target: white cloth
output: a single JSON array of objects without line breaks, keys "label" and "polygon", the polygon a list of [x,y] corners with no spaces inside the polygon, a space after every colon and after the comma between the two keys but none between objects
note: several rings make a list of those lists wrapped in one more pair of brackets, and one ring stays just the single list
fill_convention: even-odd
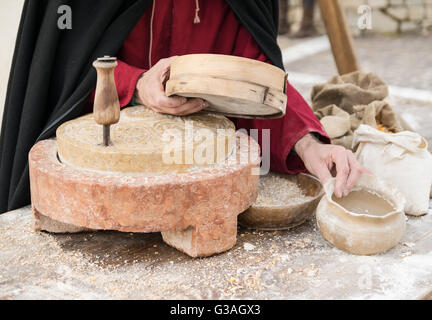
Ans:
[{"label": "white cloth", "polygon": [[358,129],[354,132],[354,137],[352,146],[358,161],[380,178],[394,185],[406,198],[405,213],[412,215],[421,215],[427,213],[429,204],[429,197],[432,179],[432,159],[431,155],[427,149],[427,142],[423,137],[416,133],[408,131],[404,131],[397,133],[385,133],[378,130],[367,125],[360,125]]}]

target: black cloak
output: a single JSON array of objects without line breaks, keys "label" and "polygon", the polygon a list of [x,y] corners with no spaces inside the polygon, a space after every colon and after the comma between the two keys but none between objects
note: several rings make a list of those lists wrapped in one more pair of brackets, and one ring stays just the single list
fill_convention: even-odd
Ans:
[{"label": "black cloak", "polygon": [[[30,201],[28,166],[28,153],[35,142],[54,136],[58,126],[82,114],[85,101],[96,85],[96,73],[91,64],[97,57],[108,55],[115,56],[130,32],[145,11],[152,4],[150,0],[26,0],[23,8],[8,85],[0,141],[0,213],[28,205]],[[234,12],[239,22],[244,25],[273,64],[283,69],[281,53],[276,41],[278,25],[278,0],[226,0]],[[72,10],[72,29],[61,29],[56,25],[60,16],[58,10],[61,5],[68,5]]]}]

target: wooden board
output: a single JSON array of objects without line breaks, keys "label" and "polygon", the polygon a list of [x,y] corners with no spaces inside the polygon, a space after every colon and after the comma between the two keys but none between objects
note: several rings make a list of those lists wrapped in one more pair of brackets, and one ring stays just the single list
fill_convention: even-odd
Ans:
[{"label": "wooden board", "polygon": [[270,64],[250,59],[226,55],[204,54],[192,54],[179,57],[171,64],[170,77],[166,84],[166,92],[167,96],[177,95],[187,97],[199,97],[210,103],[206,110],[234,117],[249,118],[276,118],[281,117],[285,114],[286,102],[285,88],[286,78],[284,71]]},{"label": "wooden board", "polygon": [[339,74],[341,75],[356,71],[360,69],[358,64],[351,34],[347,24],[344,12],[338,0],[319,0],[318,3],[321,11],[321,15],[323,19],[331,46],[332,51]]},{"label": "wooden board", "polygon": [[[383,254],[374,256],[355,256],[331,247],[321,236],[313,219],[292,230],[269,232],[261,232],[240,228],[235,247],[229,252],[204,259],[194,259],[165,244],[159,233],[144,233],[100,232],[56,235],[31,231],[33,222],[31,206],[0,215],[0,261],[2,268],[0,275],[0,299],[213,299],[362,299],[400,299],[431,298],[432,268],[432,214],[408,218],[406,235],[397,247]],[[253,250],[244,250],[246,244],[256,246]]]}]

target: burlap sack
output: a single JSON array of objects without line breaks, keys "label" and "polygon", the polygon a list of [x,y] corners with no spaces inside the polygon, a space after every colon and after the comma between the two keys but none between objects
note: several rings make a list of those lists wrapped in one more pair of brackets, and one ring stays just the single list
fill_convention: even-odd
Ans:
[{"label": "burlap sack", "polygon": [[351,126],[350,115],[346,112],[333,104],[329,106],[322,108],[315,112],[315,114],[325,129],[330,138],[333,139],[346,135],[350,130]]},{"label": "burlap sack", "polygon": [[375,101],[367,105],[358,105],[353,107],[353,112],[351,115],[334,105],[332,105],[322,108],[315,112],[315,114],[322,124],[331,139],[333,144],[341,145],[348,149],[352,147],[353,132],[358,128],[360,124],[365,124],[377,129],[395,133],[403,131],[396,114],[390,106],[389,104],[384,101]]},{"label": "burlap sack", "polygon": [[353,112],[353,106],[358,105],[366,105],[376,100],[382,100],[388,96],[388,89],[383,80],[373,73],[366,73],[359,71],[339,76],[334,76],[325,83],[315,85],[312,90],[311,94],[312,106],[313,110],[316,111],[321,108],[334,104],[336,105],[350,114]]},{"label": "burlap sack", "polygon": [[357,105],[353,107],[353,113],[350,115],[351,129],[354,132],[361,124],[365,124],[382,131],[388,131],[394,133],[403,131],[403,129],[399,122],[397,115],[388,103],[384,101],[374,101],[367,105]]}]

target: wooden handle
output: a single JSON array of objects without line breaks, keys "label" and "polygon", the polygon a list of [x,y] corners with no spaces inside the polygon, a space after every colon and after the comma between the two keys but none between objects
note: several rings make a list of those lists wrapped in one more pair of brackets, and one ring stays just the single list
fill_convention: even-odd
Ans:
[{"label": "wooden handle", "polygon": [[93,66],[97,69],[97,81],[93,111],[94,119],[98,124],[105,125],[110,125],[118,122],[120,117],[120,105],[114,79],[114,69],[117,65],[116,58],[108,57],[100,58],[93,62]]},{"label": "wooden handle", "polygon": [[318,0],[319,5],[326,29],[339,74],[341,75],[359,70],[356,56],[353,45],[353,41],[347,25],[344,13],[338,0]]}]

